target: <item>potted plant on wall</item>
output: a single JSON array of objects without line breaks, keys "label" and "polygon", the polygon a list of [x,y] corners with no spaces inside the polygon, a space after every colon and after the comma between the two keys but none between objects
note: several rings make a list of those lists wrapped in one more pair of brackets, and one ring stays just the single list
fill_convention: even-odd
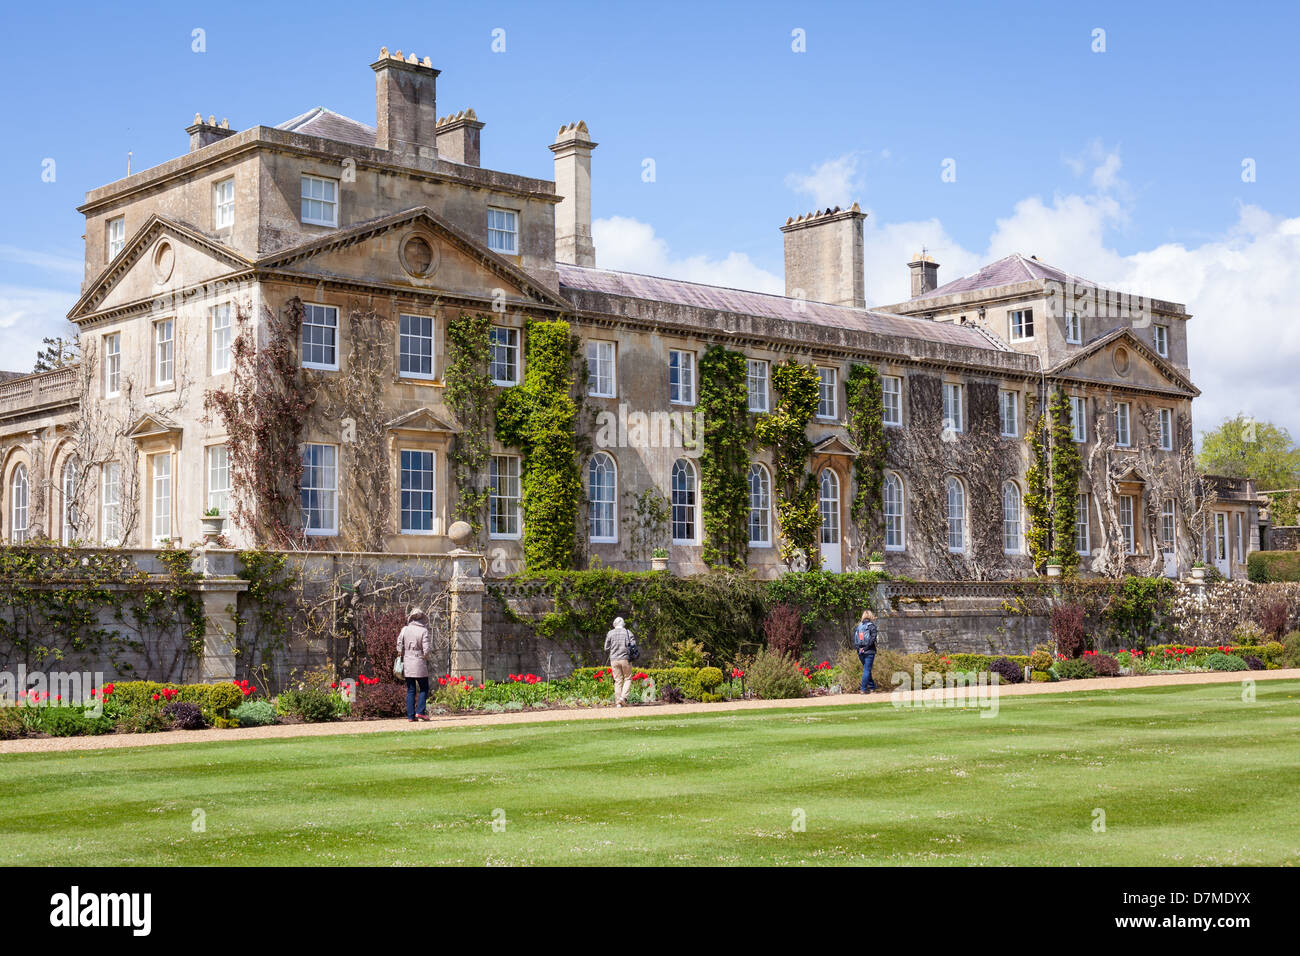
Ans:
[{"label": "potted plant on wall", "polygon": [[653,571],[666,571],[668,568],[668,561],[669,553],[667,549],[662,547],[658,547],[653,550],[651,562]]},{"label": "potted plant on wall", "polygon": [[1048,577],[1062,577],[1063,569],[1061,564],[1054,562],[1049,562],[1046,566],[1046,572]]},{"label": "potted plant on wall", "polygon": [[870,554],[868,566],[869,571],[876,572],[885,572],[885,557],[882,552],[876,551]]},{"label": "potted plant on wall", "polygon": [[1191,574],[1193,580],[1200,581],[1204,581],[1206,572],[1206,565],[1201,561],[1198,560],[1193,563]]},{"label": "potted plant on wall", "polygon": [[214,539],[222,534],[224,526],[224,519],[218,508],[213,507],[205,510],[201,518],[201,526],[203,535],[206,540]]}]

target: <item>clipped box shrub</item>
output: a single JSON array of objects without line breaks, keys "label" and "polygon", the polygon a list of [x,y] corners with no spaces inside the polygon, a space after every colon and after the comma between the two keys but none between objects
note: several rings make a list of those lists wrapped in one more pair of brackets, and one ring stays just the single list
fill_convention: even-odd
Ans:
[{"label": "clipped box shrub", "polygon": [[1247,556],[1247,579],[1255,583],[1300,582],[1300,551],[1255,551]]},{"label": "clipped box shrub", "polygon": [[1057,679],[1051,671],[1043,671],[1035,670],[1031,672],[1031,682],[1052,682]]},{"label": "clipped box shrub", "polygon": [[1058,678],[1066,680],[1095,678],[1097,674],[1091,657],[1080,657],[1057,662],[1055,668]]},{"label": "clipped box shrub", "polygon": [[276,719],[274,706],[268,701],[264,700],[244,701],[232,710],[229,716],[241,727],[247,727],[264,726],[274,724]]},{"label": "clipped box shrub", "polygon": [[35,728],[51,736],[63,737],[106,734],[114,729],[114,721],[107,716],[91,717],[85,714],[80,706],[54,706],[50,707],[31,708],[35,713]]},{"label": "clipped box shrub", "polygon": [[0,740],[7,740],[21,738],[25,733],[25,725],[18,707],[4,704],[0,704]]},{"label": "clipped box shrub", "polygon": [[277,708],[280,713],[298,718],[306,722],[326,722],[335,718],[335,706],[331,694],[321,690],[309,688],[287,690],[281,693],[277,699]]},{"label": "clipped box shrub", "polygon": [[1050,670],[1053,662],[1052,655],[1045,645],[1038,645],[1029,656],[1029,664],[1034,672],[1045,672]]},{"label": "clipped box shrub", "polygon": [[1240,657],[1216,651],[1207,658],[1205,665],[1208,669],[1215,671],[1244,671],[1249,669],[1248,664]]}]

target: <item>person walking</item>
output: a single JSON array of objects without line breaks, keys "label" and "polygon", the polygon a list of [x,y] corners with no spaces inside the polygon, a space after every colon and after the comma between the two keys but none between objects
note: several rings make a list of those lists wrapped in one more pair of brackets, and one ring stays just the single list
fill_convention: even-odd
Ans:
[{"label": "person walking", "polygon": [[876,687],[872,674],[878,643],[878,632],[874,614],[869,609],[864,611],[852,637],[852,643],[863,665],[863,674],[860,687],[861,694],[867,694],[875,691]]},{"label": "person walking", "polygon": [[607,654],[614,680],[616,707],[625,707],[634,669],[631,662],[635,640],[631,632],[627,629],[623,618],[618,617],[613,620],[613,628],[607,632],[604,647]]},{"label": "person walking", "polygon": [[431,638],[425,614],[420,608],[414,608],[408,613],[407,623],[397,637],[397,652],[402,658],[402,674],[405,679],[407,691],[406,709],[408,721],[427,720],[431,719],[425,712],[429,688],[429,672],[427,658],[431,650]]}]

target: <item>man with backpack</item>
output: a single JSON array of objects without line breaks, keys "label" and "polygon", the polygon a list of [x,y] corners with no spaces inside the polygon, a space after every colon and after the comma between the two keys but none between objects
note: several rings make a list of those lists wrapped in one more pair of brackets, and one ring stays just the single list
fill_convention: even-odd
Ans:
[{"label": "man with backpack", "polygon": [[639,656],[639,649],[631,632],[627,629],[623,617],[614,618],[612,629],[607,632],[604,647],[608,655],[615,688],[615,707],[625,707],[634,669],[631,662]]},{"label": "man with backpack", "polygon": [[876,687],[872,674],[878,643],[878,631],[872,611],[864,610],[860,622],[856,627],[852,639],[852,644],[863,665],[863,673],[860,689],[861,694],[867,694],[875,691]]}]

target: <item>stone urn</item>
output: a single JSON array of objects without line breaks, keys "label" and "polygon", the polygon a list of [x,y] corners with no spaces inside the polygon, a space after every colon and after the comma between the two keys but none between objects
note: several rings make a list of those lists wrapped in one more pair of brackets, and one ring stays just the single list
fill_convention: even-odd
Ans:
[{"label": "stone urn", "polygon": [[651,557],[651,569],[654,571],[668,571],[668,555],[660,556],[656,555]]},{"label": "stone urn", "polygon": [[221,516],[203,515],[201,518],[201,530],[205,541],[213,540],[218,537],[223,533],[225,519]]},{"label": "stone urn", "polygon": [[868,563],[868,570],[872,572],[878,572],[882,573],[886,570],[885,560],[870,560]]},{"label": "stone urn", "polygon": [[1194,581],[1203,582],[1205,578],[1206,569],[1202,566],[1194,566],[1191,570],[1191,576]]},{"label": "stone urn", "polygon": [[1046,572],[1048,577],[1062,577],[1062,566],[1058,564],[1048,564],[1046,567]]}]

